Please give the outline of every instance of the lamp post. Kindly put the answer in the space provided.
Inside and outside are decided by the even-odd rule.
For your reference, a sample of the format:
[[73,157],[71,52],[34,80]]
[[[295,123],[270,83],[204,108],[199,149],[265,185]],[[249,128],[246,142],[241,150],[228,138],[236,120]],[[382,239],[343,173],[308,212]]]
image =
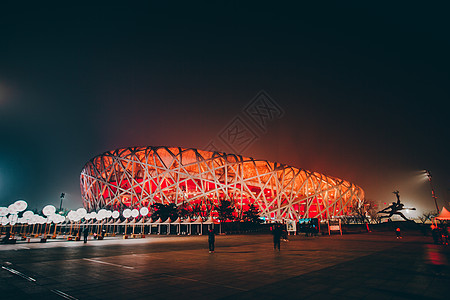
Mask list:
[[148,215],[149,211],[147,207],[143,207],[139,210],[141,217],[142,215],[142,226],[141,235],[144,236],[145,232],[144,233],[145,229],[144,225],[145,217]]
[[133,223],[134,221],[133,226],[133,237],[135,233],[135,227],[136,219],[139,215],[139,211],[137,209],[133,209],[131,212],[131,216],[132,216],[134,220]]
[[127,225],[128,217],[129,219],[132,215],[132,211],[131,210],[127,208],[128,209],[124,209],[122,213],[123,217],[126,219],[125,226],[125,230],[124,235],[127,236]]
[[439,215],[439,208],[437,203],[437,199],[432,183],[431,179],[432,177],[431,173],[427,170],[425,170],[425,173],[428,178],[428,180],[430,184],[432,195],[432,197],[434,200],[437,212]]
[[65,193],[61,193],[60,198],[60,206],[59,211],[63,210],[62,209],[62,203],[64,199],[65,195]]
[[119,211],[113,211],[111,215],[114,220],[113,231],[113,236],[115,236],[116,230],[116,225],[117,221],[115,221],[120,215]]

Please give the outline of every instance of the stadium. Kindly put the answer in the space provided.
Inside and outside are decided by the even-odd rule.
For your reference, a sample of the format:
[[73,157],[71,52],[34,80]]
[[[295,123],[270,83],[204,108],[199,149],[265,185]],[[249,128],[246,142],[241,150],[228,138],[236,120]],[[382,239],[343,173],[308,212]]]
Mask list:
[[157,147],[134,147],[118,149],[106,152],[91,159],[82,169],[80,183],[84,207],[89,211],[94,211],[102,208],[120,210],[131,208],[149,207],[155,203],[183,205],[194,211],[194,207],[200,207],[199,217],[206,218],[216,216],[215,207],[224,199],[232,201],[235,215],[239,216],[248,209],[251,204],[256,205],[262,219],[280,221],[286,219],[295,220],[310,218],[329,219],[336,216],[347,215],[353,206],[357,205],[364,197],[364,191],[356,185],[347,181],[279,163],[220,152],[203,151],[191,148],[169,147],[159,146]]

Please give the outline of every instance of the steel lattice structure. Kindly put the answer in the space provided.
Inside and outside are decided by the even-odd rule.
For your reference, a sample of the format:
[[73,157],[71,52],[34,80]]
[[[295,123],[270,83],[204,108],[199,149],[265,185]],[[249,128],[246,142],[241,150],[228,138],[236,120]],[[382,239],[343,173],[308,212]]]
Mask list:
[[83,169],[80,177],[81,191],[85,208],[90,211],[102,208],[147,207],[156,202],[168,204],[201,205],[204,216],[212,213],[214,207],[223,199],[233,200],[238,215],[252,203],[258,206],[261,216],[277,220],[318,217],[323,219],[347,214],[351,206],[358,204],[364,197],[364,191],[356,185],[344,180],[274,162],[244,157],[239,155],[205,151],[190,148],[168,147],[133,147],[109,151],[95,157],[88,162]]

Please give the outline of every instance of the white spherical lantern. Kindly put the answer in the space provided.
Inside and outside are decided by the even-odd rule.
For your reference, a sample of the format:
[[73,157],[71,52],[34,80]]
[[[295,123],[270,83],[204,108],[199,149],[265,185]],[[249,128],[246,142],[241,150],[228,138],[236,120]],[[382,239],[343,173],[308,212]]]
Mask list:
[[126,218],[132,217],[131,216],[131,210],[129,209],[125,209],[122,213],[122,215]]
[[42,212],[45,216],[49,216],[55,214],[56,210],[55,206],[51,205],[48,205],[43,208]]
[[96,219],[99,220],[105,219],[103,218],[105,217],[104,214],[98,213],[96,215]]
[[137,209],[133,209],[131,212],[131,216],[134,218],[138,217],[139,215],[139,211]]
[[24,200],[17,200],[14,204],[17,212],[19,212],[24,211],[27,207],[28,205],[26,201]]
[[47,223],[52,223],[50,222],[56,223],[55,220],[56,220],[56,216],[58,215],[55,214],[51,214],[53,215],[49,215],[47,218]]
[[76,212],[77,212],[77,214],[81,217],[79,218],[83,218],[85,217],[87,213],[86,209],[82,208],[78,208]]
[[0,207],[0,217],[7,216],[9,213],[9,209],[6,207]]
[[75,221],[73,220],[79,215],[76,213],[77,212],[72,210],[67,214],[67,218],[71,221]]
[[117,211],[113,211],[115,212],[112,212],[112,216],[115,220],[116,219],[120,216],[120,213]]
[[16,208],[15,203],[11,204],[8,206],[8,208],[10,214],[14,214],[17,213],[17,209]]
[[17,214],[10,214],[8,218],[9,218],[9,221],[10,225],[15,225],[17,223],[18,219],[18,218]]
[[9,218],[5,216],[1,217],[1,222],[2,226],[6,226],[9,222]]
[[56,217],[54,221],[54,223],[58,224],[64,222],[65,218],[65,217],[57,214],[55,215]]
[[34,213],[31,211],[25,211],[22,216],[27,220],[31,219],[33,217]]
[[142,207],[140,210],[140,214],[145,217],[146,216],[148,215],[149,211],[150,210],[146,207]]
[[98,213],[96,214],[98,215],[97,220],[98,218],[99,216],[102,220],[103,219],[107,217],[107,210],[105,209],[100,209]]

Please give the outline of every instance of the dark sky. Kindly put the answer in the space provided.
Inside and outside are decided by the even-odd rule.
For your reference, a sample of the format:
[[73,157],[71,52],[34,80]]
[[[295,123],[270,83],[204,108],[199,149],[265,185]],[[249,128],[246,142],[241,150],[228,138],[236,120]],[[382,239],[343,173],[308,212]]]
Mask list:
[[[440,206],[448,204],[450,183],[449,135],[450,61],[449,21],[445,7],[405,2],[401,4],[324,2],[293,6],[280,3],[244,5],[230,1],[225,4],[180,5],[174,1],[167,5],[127,4],[83,5],[62,3],[46,7],[41,3],[29,5],[25,1],[16,5],[1,3],[0,13],[0,205],[7,205],[20,198],[27,200],[32,208],[40,208],[45,204],[59,205],[59,194],[67,193],[66,207],[75,208],[81,206],[79,175],[85,163],[94,156],[108,150],[129,146],[160,145],[203,148],[213,140],[221,151],[233,152],[218,141],[219,134],[237,117],[242,117],[258,136],[241,154],[284,163],[348,180],[362,186],[368,197],[382,204],[394,200],[393,190],[399,190],[405,204],[427,211],[434,208],[428,183],[418,174],[425,168],[431,171]],[[244,109],[261,90],[265,91],[284,112],[259,131],[245,117]]]

